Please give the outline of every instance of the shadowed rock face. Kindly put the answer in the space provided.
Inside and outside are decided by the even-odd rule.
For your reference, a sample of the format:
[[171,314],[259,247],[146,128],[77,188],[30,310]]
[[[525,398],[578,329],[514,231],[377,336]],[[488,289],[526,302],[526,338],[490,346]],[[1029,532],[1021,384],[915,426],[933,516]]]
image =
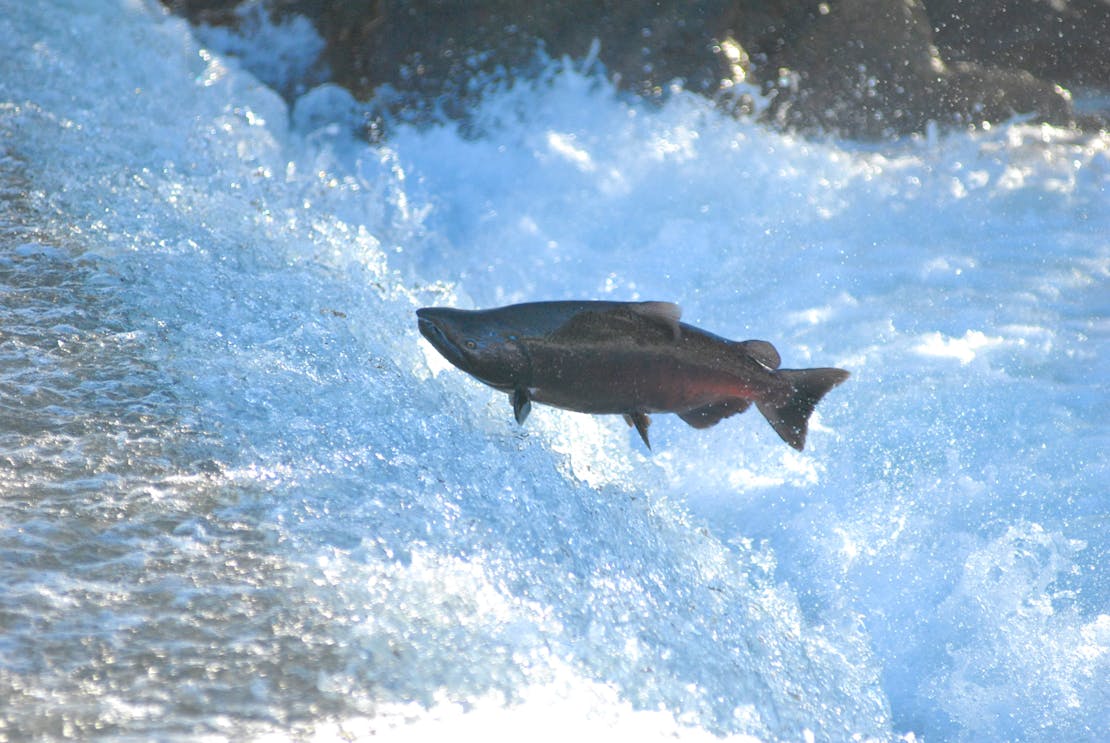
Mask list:
[[1105,0],[1007,0],[1003,2],[984,2],[980,0],[926,0],[927,10],[935,28],[936,43],[947,58],[1027,71],[1035,76],[1070,87],[1110,88],[1110,4]]
[[[745,79],[758,85],[772,102],[763,116],[777,125],[806,132],[831,132],[864,139],[922,131],[930,121],[960,124],[997,121],[1020,113],[1061,125],[1074,121],[1068,95],[1057,83],[1110,86],[1110,3],[1100,0],[985,2],[978,0],[778,0],[605,0],[572,0],[547,4],[523,4],[510,0],[479,0],[464,4],[449,0],[269,0],[267,7],[276,16],[299,13],[311,19],[327,42],[325,56],[335,82],[366,99],[385,84],[397,91],[408,108],[422,105],[464,117],[475,74],[496,70],[523,71],[534,65],[537,46],[553,57],[585,58],[595,48],[608,73],[626,89],[655,98],[676,78],[688,89],[730,101],[730,86]],[[199,23],[235,24],[237,0],[163,0],[172,9]]]
[[767,66],[789,71],[787,82],[763,79],[764,87],[774,95],[770,115],[781,124],[805,131],[824,130],[871,138],[922,131],[929,121],[948,123],[995,121],[1021,113],[1032,113],[1045,120],[1060,124],[1069,123],[1071,113],[1067,95],[1053,84],[1014,68],[1003,69],[966,61],[955,66],[947,64],[935,45],[931,22],[922,3],[915,0],[846,0],[818,5],[814,13],[794,24],[792,36],[776,44]]

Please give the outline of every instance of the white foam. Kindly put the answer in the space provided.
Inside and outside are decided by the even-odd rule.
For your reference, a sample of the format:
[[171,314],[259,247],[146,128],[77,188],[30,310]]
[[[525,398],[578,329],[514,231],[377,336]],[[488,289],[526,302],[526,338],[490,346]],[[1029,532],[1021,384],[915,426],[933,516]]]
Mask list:
[[[0,91],[8,222],[33,222],[0,265],[27,305],[4,304],[6,327],[32,329],[3,346],[6,432],[0,478],[21,495],[5,501],[3,542],[14,547],[4,580],[3,682],[21,694],[4,721],[15,733],[112,731],[131,737],[415,735],[462,727],[482,732],[548,729],[553,737],[617,735],[778,739],[891,739],[909,728],[928,739],[1092,739],[1107,709],[1105,534],[1107,326],[1108,138],[1016,124],[873,147],[805,140],[723,116],[708,102],[679,90],[657,109],[617,94],[609,84],[560,66],[487,96],[465,136],[455,125],[393,126],[384,145],[357,138],[364,109],[335,87],[310,91],[292,106],[155,6],[110,3],[27,4],[0,19],[12,47]],[[804,454],[786,448],[754,410],[703,432],[658,415],[650,457],[625,423],[537,407],[521,430],[506,399],[428,355],[412,315],[418,304],[473,306],[569,297],[678,301],[685,320],[730,337],[772,340],[787,367],[845,364],[854,376],[822,402]]]

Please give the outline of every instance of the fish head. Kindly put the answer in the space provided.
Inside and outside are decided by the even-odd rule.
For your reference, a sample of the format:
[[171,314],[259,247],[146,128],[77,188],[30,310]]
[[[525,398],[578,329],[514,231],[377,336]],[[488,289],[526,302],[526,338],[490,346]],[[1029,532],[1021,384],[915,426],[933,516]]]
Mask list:
[[500,389],[511,390],[526,382],[529,366],[526,354],[516,331],[502,322],[488,311],[472,311],[437,307],[419,309],[417,313],[419,330],[438,352],[455,366],[491,386]]

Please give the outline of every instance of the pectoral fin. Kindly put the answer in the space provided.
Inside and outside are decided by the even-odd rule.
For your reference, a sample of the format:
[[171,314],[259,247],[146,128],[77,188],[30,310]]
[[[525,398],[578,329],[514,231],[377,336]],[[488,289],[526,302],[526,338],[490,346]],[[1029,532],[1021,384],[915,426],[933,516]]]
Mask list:
[[526,390],[522,388],[516,388],[511,395],[511,399],[513,406],[514,416],[518,424],[523,425],[529,414],[531,409],[531,400]]
[[651,423],[650,417],[646,414],[642,413],[630,413],[622,415],[629,426],[634,426],[649,450],[651,449],[648,433],[648,429]]

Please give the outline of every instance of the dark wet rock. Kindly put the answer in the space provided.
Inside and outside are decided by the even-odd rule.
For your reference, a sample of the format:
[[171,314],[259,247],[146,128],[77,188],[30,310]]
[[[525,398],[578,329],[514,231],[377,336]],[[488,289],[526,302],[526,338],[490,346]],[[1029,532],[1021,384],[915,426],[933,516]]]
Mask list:
[[485,0],[469,3],[446,0],[384,0],[343,3],[289,0],[280,4],[287,10],[298,10],[317,20],[320,31],[329,41],[328,59],[338,82],[365,98],[385,83],[401,90],[419,90],[432,96],[444,90],[466,93],[470,80],[482,73],[528,69],[534,64],[539,46],[551,58],[585,59],[596,45],[606,69],[629,89],[649,93],[678,77],[691,89],[712,93],[728,70],[711,50],[714,41],[705,31],[726,6],[726,0],[709,0],[693,6],[686,0],[626,0],[622,2],[577,2],[522,4],[513,0]]
[[[944,124],[994,121],[1025,113],[1056,123],[1068,123],[1070,116],[1067,94],[1052,84],[1017,69],[1001,69],[969,62],[954,66],[946,63],[935,45],[933,32],[923,4],[915,0],[843,0],[835,3],[820,3],[807,15],[794,17],[790,34],[774,38],[773,44],[765,49],[766,62],[757,75],[772,98],[770,116],[781,124],[806,131],[824,130],[871,138],[922,131],[931,120]],[[773,70],[779,79],[766,75]]]
[[949,118],[950,112],[938,107],[938,94],[943,87],[945,68],[932,43],[931,29],[920,5],[915,2],[889,2],[885,0],[846,0],[832,4],[821,4],[795,28],[794,35],[769,54],[766,69],[783,70],[778,79],[763,80],[773,95],[771,115],[781,123],[805,130],[847,131],[858,136],[873,137],[921,130],[928,118]]
[[1007,69],[1022,69],[1038,77],[1069,87],[1110,88],[1110,4],[1105,0],[1010,0],[991,2],[980,0],[925,0],[927,11],[935,29],[936,43],[945,57],[954,61],[971,62]]
[[[326,41],[324,60],[333,80],[364,100],[374,96],[408,113],[433,112],[464,118],[471,102],[491,75],[527,74],[538,68],[537,48],[550,58],[597,59],[623,88],[651,97],[663,96],[673,80],[741,112],[754,108],[730,95],[743,80],[757,84],[770,102],[762,116],[785,128],[871,138],[922,131],[932,120],[944,124],[973,124],[1023,114],[1060,124],[1073,120],[1068,95],[1056,82],[1106,84],[1109,4],[1102,0],[1018,0],[994,3],[977,0],[702,0],[637,0],[522,4],[513,0],[478,0],[466,4],[451,0],[267,0],[265,7],[278,18],[299,13],[309,18]],[[237,24],[236,0],[163,0],[173,9],[200,23]],[[1081,52],[1055,48],[1052,34],[1032,35],[1037,25],[1066,30]]]
[[242,0],[163,0],[163,4],[172,12],[187,18],[193,23],[208,23],[214,25],[233,25],[235,21],[235,12]]
[[962,120],[974,122],[985,121],[994,122],[1024,114],[1035,113],[1039,120],[1058,125],[1066,125],[1075,120],[1069,94],[1058,86],[1044,81],[1023,70],[985,66],[974,63],[964,62],[950,65],[940,102]]

